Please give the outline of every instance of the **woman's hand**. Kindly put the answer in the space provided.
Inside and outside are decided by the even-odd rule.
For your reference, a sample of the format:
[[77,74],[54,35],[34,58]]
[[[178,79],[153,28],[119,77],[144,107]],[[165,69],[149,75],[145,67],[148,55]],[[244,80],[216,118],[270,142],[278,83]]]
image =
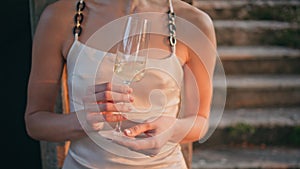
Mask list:
[[134,140],[132,139],[121,139],[113,140],[117,143],[126,147],[127,147],[132,150],[135,151],[142,153],[146,155],[153,156],[159,153],[162,147],[169,141],[176,142],[176,138],[172,138],[174,134],[174,126],[177,120],[173,117],[169,117],[163,116],[152,121],[148,121],[148,122],[142,124],[138,124],[134,126],[124,130],[124,134],[129,137],[134,138]]
[[132,109],[124,103],[133,102],[133,97],[129,95],[132,93],[132,89],[127,86],[123,85],[113,85],[110,83],[102,83],[104,84],[99,84],[89,88],[87,93],[89,94],[83,99],[84,107],[84,111],[86,114],[86,119],[89,129],[93,131],[97,131],[101,130],[103,126],[103,122],[116,122],[126,120],[126,118],[116,112],[127,112]]

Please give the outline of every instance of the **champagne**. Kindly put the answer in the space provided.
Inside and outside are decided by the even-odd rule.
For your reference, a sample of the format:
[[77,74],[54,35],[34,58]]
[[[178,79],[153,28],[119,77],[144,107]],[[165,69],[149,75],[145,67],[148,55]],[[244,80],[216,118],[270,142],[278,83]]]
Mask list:
[[145,71],[145,62],[143,61],[130,61],[128,62],[116,62],[114,67],[114,71],[118,77],[119,76],[123,81],[130,83],[128,82],[135,82],[140,80],[143,78]]

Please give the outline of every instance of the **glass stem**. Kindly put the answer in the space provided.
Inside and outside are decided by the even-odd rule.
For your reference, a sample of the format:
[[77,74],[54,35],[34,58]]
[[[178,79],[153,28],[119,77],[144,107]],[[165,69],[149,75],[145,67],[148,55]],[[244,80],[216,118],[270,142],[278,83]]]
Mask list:
[[[121,133],[122,131],[121,130],[121,126],[122,122],[120,121],[118,122],[117,123],[115,128],[116,132]],[[120,114],[121,114],[121,113],[120,112]]]
[[[115,128],[116,132],[121,133],[122,131],[121,127],[122,123],[122,121],[121,121],[117,122],[117,123]],[[130,85],[130,81],[123,81],[123,85],[124,84],[128,86]],[[119,115],[122,115],[121,111],[120,113],[119,111]]]

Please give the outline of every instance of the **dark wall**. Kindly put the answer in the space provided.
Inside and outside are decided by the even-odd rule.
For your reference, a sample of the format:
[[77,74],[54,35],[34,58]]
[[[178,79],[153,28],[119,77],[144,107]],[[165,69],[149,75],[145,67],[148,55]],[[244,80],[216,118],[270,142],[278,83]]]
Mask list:
[[5,155],[8,160],[3,160],[2,166],[4,165],[11,166],[8,168],[16,168],[15,165],[25,169],[41,169],[39,142],[33,140],[27,136],[24,123],[24,114],[26,102],[27,83],[30,70],[31,56],[31,42],[30,25],[29,2],[28,0],[9,0],[7,1],[3,1],[1,10],[0,11],[1,20],[0,43],[1,48],[0,55],[2,59],[1,71],[3,75],[1,79],[1,98],[4,98],[1,104],[1,111],[2,117],[5,115],[1,123],[6,126],[3,128],[9,135],[2,137],[2,141],[7,142],[1,146],[9,152]]

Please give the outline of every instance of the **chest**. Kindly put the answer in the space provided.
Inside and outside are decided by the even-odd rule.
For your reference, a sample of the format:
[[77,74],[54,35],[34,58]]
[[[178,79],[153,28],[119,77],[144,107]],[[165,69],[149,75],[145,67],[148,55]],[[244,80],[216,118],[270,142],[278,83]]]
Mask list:
[[[82,32],[79,38],[79,41],[91,47],[102,51],[106,51],[112,53],[116,53],[116,49],[120,40],[118,37],[124,28],[125,23],[124,22],[126,16],[124,16],[124,11],[118,11],[112,12],[112,9],[108,8],[104,8],[100,10],[96,10],[92,8],[87,8],[83,13],[84,19],[81,25],[82,29]],[[169,55],[172,51],[169,40],[169,25],[168,14],[161,12],[151,13],[147,13],[140,13],[134,14],[151,20],[151,30],[150,37],[149,48],[155,49],[153,53],[149,53],[150,57],[157,59],[162,59]],[[176,50],[176,54],[181,63],[185,64],[188,57],[188,48],[179,40],[177,40]],[[71,45],[66,45],[66,52],[70,49]],[[156,52],[161,51],[163,52]]]

